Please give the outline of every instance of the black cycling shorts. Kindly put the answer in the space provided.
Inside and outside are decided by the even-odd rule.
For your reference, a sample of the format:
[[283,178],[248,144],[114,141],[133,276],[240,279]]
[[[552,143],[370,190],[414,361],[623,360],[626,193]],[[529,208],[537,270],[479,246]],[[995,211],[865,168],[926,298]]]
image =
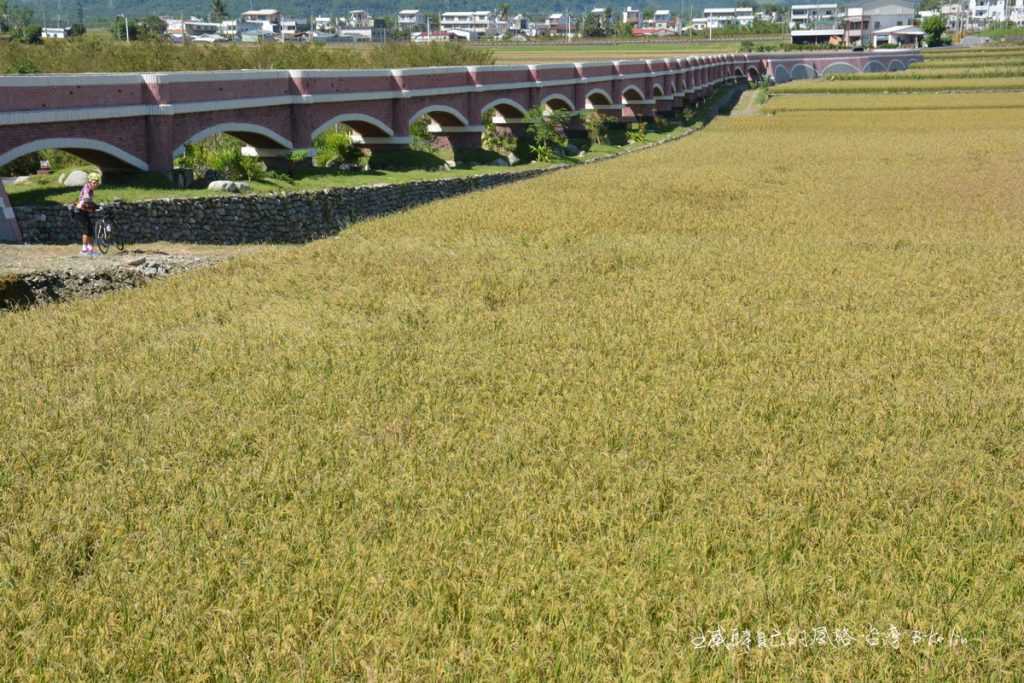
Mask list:
[[93,213],[74,208],[73,213],[78,221],[81,225],[83,234],[89,237],[94,237],[93,218]]

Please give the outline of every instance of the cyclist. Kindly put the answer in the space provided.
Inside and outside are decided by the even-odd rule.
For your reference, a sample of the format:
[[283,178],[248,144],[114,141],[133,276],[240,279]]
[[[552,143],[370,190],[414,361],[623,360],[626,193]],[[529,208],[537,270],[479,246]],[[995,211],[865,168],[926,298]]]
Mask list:
[[87,180],[81,191],[78,199],[72,210],[75,216],[82,225],[82,248],[80,253],[84,255],[94,255],[93,239],[94,235],[93,216],[98,207],[94,199],[94,190],[101,184],[101,179],[98,173],[93,172],[88,175]]

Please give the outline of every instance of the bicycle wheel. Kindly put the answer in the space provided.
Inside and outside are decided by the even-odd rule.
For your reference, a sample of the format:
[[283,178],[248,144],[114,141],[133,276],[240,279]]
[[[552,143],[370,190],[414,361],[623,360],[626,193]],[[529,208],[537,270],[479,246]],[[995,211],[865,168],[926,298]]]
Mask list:
[[111,244],[112,234],[112,229],[108,220],[100,219],[96,221],[94,233],[94,240],[96,248],[103,254],[107,253]]

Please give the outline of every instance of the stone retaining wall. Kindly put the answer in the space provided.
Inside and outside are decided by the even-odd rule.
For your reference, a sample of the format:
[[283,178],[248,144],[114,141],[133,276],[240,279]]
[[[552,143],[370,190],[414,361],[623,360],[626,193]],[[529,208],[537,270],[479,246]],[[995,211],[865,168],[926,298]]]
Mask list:
[[[374,185],[272,195],[258,194],[107,204],[105,210],[129,243],[163,241],[216,244],[263,243],[300,243],[335,233],[353,222],[410,208],[424,203],[533,177],[562,168],[557,166],[532,170],[384,185]],[[80,241],[81,228],[63,205],[14,207],[25,243],[65,244]]]

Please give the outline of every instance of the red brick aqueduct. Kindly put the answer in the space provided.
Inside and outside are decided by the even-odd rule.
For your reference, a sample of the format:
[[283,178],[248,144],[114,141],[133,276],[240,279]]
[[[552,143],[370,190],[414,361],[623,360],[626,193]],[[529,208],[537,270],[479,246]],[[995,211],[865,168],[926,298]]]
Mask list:
[[[446,138],[453,147],[479,146],[485,113],[493,110],[493,121],[516,132],[527,109],[537,106],[579,113],[593,109],[623,121],[668,112],[704,98],[716,84],[735,79],[757,80],[768,74],[778,82],[848,71],[898,70],[921,58],[917,52],[854,53],[833,51],[756,56],[735,54],[639,60],[531,65],[470,66],[367,70],[268,70],[203,72],[0,76],[0,166],[41,149],[65,149],[109,171],[168,172],[185,145],[218,133],[228,133],[244,140],[255,154],[268,159],[310,147],[315,136],[343,122],[357,133],[357,143],[370,148],[399,148],[410,143],[410,125],[422,116],[430,117],[433,132]],[[6,193],[0,188],[0,240],[17,240],[20,235]]]

